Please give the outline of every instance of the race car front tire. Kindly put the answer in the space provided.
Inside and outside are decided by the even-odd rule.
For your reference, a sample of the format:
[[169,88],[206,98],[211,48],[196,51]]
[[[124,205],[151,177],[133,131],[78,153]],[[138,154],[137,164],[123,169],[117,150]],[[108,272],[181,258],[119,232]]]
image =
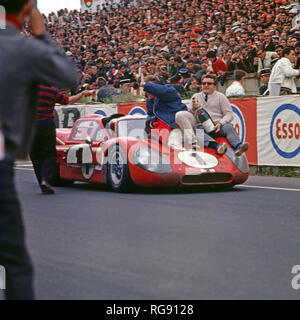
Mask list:
[[108,152],[108,181],[113,190],[119,192],[123,192],[130,191],[134,185],[131,179],[126,154],[122,147],[118,145],[114,145]]

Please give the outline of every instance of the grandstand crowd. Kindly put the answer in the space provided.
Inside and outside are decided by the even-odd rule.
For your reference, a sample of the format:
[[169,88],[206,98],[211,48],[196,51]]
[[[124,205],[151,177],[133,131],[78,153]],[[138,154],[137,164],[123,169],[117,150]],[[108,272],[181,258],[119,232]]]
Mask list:
[[161,82],[174,84],[180,93],[199,91],[201,76],[209,72],[217,75],[221,84],[237,69],[259,76],[262,69],[271,68],[285,47],[293,47],[299,59],[294,68],[299,68],[300,52],[300,33],[297,14],[300,5],[294,1],[280,0],[267,0],[263,1],[253,0],[213,0],[209,1],[191,0],[162,0],[158,1],[122,1],[118,4],[109,1],[95,13],[63,10],[45,17],[50,35],[64,50],[77,67],[81,82],[76,92],[84,88],[97,89],[105,87],[112,95],[121,90],[134,91],[138,94],[145,77],[149,75],[156,75],[160,77]]

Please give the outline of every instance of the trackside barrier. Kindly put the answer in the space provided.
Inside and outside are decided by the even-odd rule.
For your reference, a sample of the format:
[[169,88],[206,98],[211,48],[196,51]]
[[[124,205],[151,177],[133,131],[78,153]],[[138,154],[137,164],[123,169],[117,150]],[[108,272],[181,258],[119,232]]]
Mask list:
[[[289,95],[291,96],[230,99],[234,115],[233,124],[242,141],[249,141],[250,147],[246,154],[250,165],[300,167],[300,95]],[[145,102],[137,102],[133,103],[126,103],[117,105],[113,104],[107,105],[103,104],[87,106],[81,105],[75,105],[67,107],[56,107],[56,121],[57,127],[71,127],[78,118],[88,114],[96,114],[110,115],[116,113],[129,114],[133,115],[138,114],[146,115],[146,106]],[[189,100],[184,101],[184,103],[189,104]]]

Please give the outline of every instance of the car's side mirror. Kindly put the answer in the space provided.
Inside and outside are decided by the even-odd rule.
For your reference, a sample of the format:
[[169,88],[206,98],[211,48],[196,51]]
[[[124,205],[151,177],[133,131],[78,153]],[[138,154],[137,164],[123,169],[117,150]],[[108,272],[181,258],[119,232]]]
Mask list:
[[92,138],[90,137],[86,137],[85,140],[86,143],[90,145],[92,144]]

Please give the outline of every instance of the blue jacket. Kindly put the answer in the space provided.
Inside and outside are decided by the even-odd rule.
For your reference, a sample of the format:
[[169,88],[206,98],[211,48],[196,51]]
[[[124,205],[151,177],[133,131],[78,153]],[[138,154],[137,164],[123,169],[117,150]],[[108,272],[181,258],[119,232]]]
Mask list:
[[186,105],[182,103],[181,99],[176,90],[173,86],[168,84],[164,85],[146,82],[144,86],[144,91],[154,95],[156,98],[153,100],[147,99],[147,103],[148,119],[152,123],[159,119],[173,128],[179,127],[178,126],[175,121],[175,116],[176,112],[180,111],[187,110]]

